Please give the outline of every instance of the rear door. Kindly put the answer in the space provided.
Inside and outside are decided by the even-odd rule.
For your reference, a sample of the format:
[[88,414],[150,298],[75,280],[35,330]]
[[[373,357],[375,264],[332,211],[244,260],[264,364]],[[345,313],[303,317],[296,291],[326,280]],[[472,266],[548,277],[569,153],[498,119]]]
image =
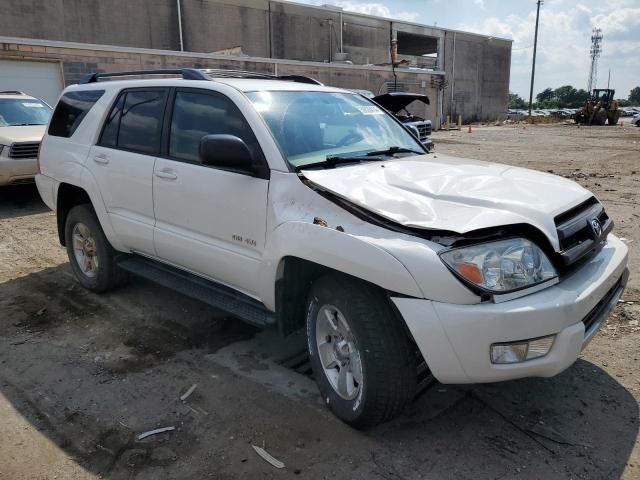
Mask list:
[[166,138],[162,157],[156,161],[153,182],[156,223],[155,246],[158,257],[166,261],[255,296],[258,270],[265,243],[268,179],[204,165],[199,162],[198,149],[200,139],[207,134],[230,134],[239,137],[264,161],[257,141],[241,112],[228,97],[210,90],[179,88],[172,93],[173,103],[165,128]]
[[130,250],[155,256],[153,244],[153,234],[154,216],[152,183],[154,164],[160,149],[162,127],[168,89],[160,88],[136,88],[124,90],[120,93],[106,119],[97,145],[93,147],[89,155],[88,165],[98,183],[106,208],[114,228],[121,242]]

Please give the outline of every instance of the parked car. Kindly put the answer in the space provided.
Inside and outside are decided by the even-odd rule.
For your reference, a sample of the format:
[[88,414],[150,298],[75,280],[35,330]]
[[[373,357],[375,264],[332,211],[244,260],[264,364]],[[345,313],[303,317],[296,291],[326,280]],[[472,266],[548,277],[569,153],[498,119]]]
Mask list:
[[632,122],[635,125],[640,127],[640,113],[634,115]]
[[431,120],[425,119],[409,112],[408,107],[415,102],[420,102],[427,105],[431,102],[427,95],[404,92],[392,92],[373,97],[373,101],[396,116],[404,125],[410,128],[429,151],[433,151],[433,142],[428,138],[432,132],[432,124]]
[[541,172],[427,152],[395,116],[365,97],[299,77],[281,78],[255,74],[207,72],[185,69],[157,71],[161,79],[126,79],[142,72],[117,73],[124,80],[108,81],[109,74],[96,74],[64,91],[42,142],[37,188],[46,204],[56,212],[60,243],[65,245],[76,281],[91,291],[104,292],[125,284],[128,272],[139,275],[218,307],[243,320],[262,327],[277,326],[283,334],[306,331],[309,356],[322,398],[339,419],[359,428],[393,419],[421,388],[434,382],[464,384],[556,375],[573,364],[620,298],[628,278],[626,245],[612,233],[613,223],[594,194],[568,179]]
[[0,91],[0,186],[21,183],[32,182],[37,170],[37,152],[51,114],[51,107],[41,100],[18,91]]
[[418,116],[414,116],[408,112],[407,107],[417,100],[429,105],[429,98],[425,95],[415,94],[403,92],[396,92],[375,96],[371,91],[362,89],[348,89],[348,91],[361,95],[374,101],[393,114],[419,139],[428,152],[432,152],[435,148],[433,141],[429,137],[432,131],[432,124],[431,120],[426,120]]

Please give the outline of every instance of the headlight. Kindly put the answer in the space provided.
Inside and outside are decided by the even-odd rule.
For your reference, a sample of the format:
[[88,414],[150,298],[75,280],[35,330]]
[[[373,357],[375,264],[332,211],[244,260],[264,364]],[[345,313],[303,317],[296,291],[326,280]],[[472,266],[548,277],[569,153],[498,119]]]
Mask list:
[[0,145],[0,154],[1,156],[4,149],[5,147],[6,149],[6,146],[1,144]]
[[520,238],[492,242],[449,250],[440,254],[441,258],[450,269],[465,281],[484,290],[494,293],[504,293],[522,289],[551,280],[557,277],[557,273],[549,260],[539,247],[528,240]]

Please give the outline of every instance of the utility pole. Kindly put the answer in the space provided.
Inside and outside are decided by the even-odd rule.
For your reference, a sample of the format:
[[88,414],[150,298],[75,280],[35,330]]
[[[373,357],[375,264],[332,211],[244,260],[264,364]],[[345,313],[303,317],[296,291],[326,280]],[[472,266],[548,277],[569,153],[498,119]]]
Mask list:
[[533,57],[531,79],[530,87],[529,110],[529,117],[531,117],[532,104],[533,98],[533,94],[535,71],[535,67],[537,46],[538,30],[539,21],[540,7],[544,0],[537,0],[537,8],[535,28],[534,42],[533,51]]

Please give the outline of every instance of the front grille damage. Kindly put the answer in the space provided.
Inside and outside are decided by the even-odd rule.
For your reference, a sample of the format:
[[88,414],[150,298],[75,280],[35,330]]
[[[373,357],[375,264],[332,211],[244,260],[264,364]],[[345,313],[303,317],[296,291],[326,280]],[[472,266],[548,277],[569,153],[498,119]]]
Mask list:
[[594,255],[604,246],[608,235],[613,228],[613,222],[606,213],[603,206],[593,196],[586,201],[564,213],[557,216],[555,221],[560,247],[559,257],[563,266],[569,267]]

